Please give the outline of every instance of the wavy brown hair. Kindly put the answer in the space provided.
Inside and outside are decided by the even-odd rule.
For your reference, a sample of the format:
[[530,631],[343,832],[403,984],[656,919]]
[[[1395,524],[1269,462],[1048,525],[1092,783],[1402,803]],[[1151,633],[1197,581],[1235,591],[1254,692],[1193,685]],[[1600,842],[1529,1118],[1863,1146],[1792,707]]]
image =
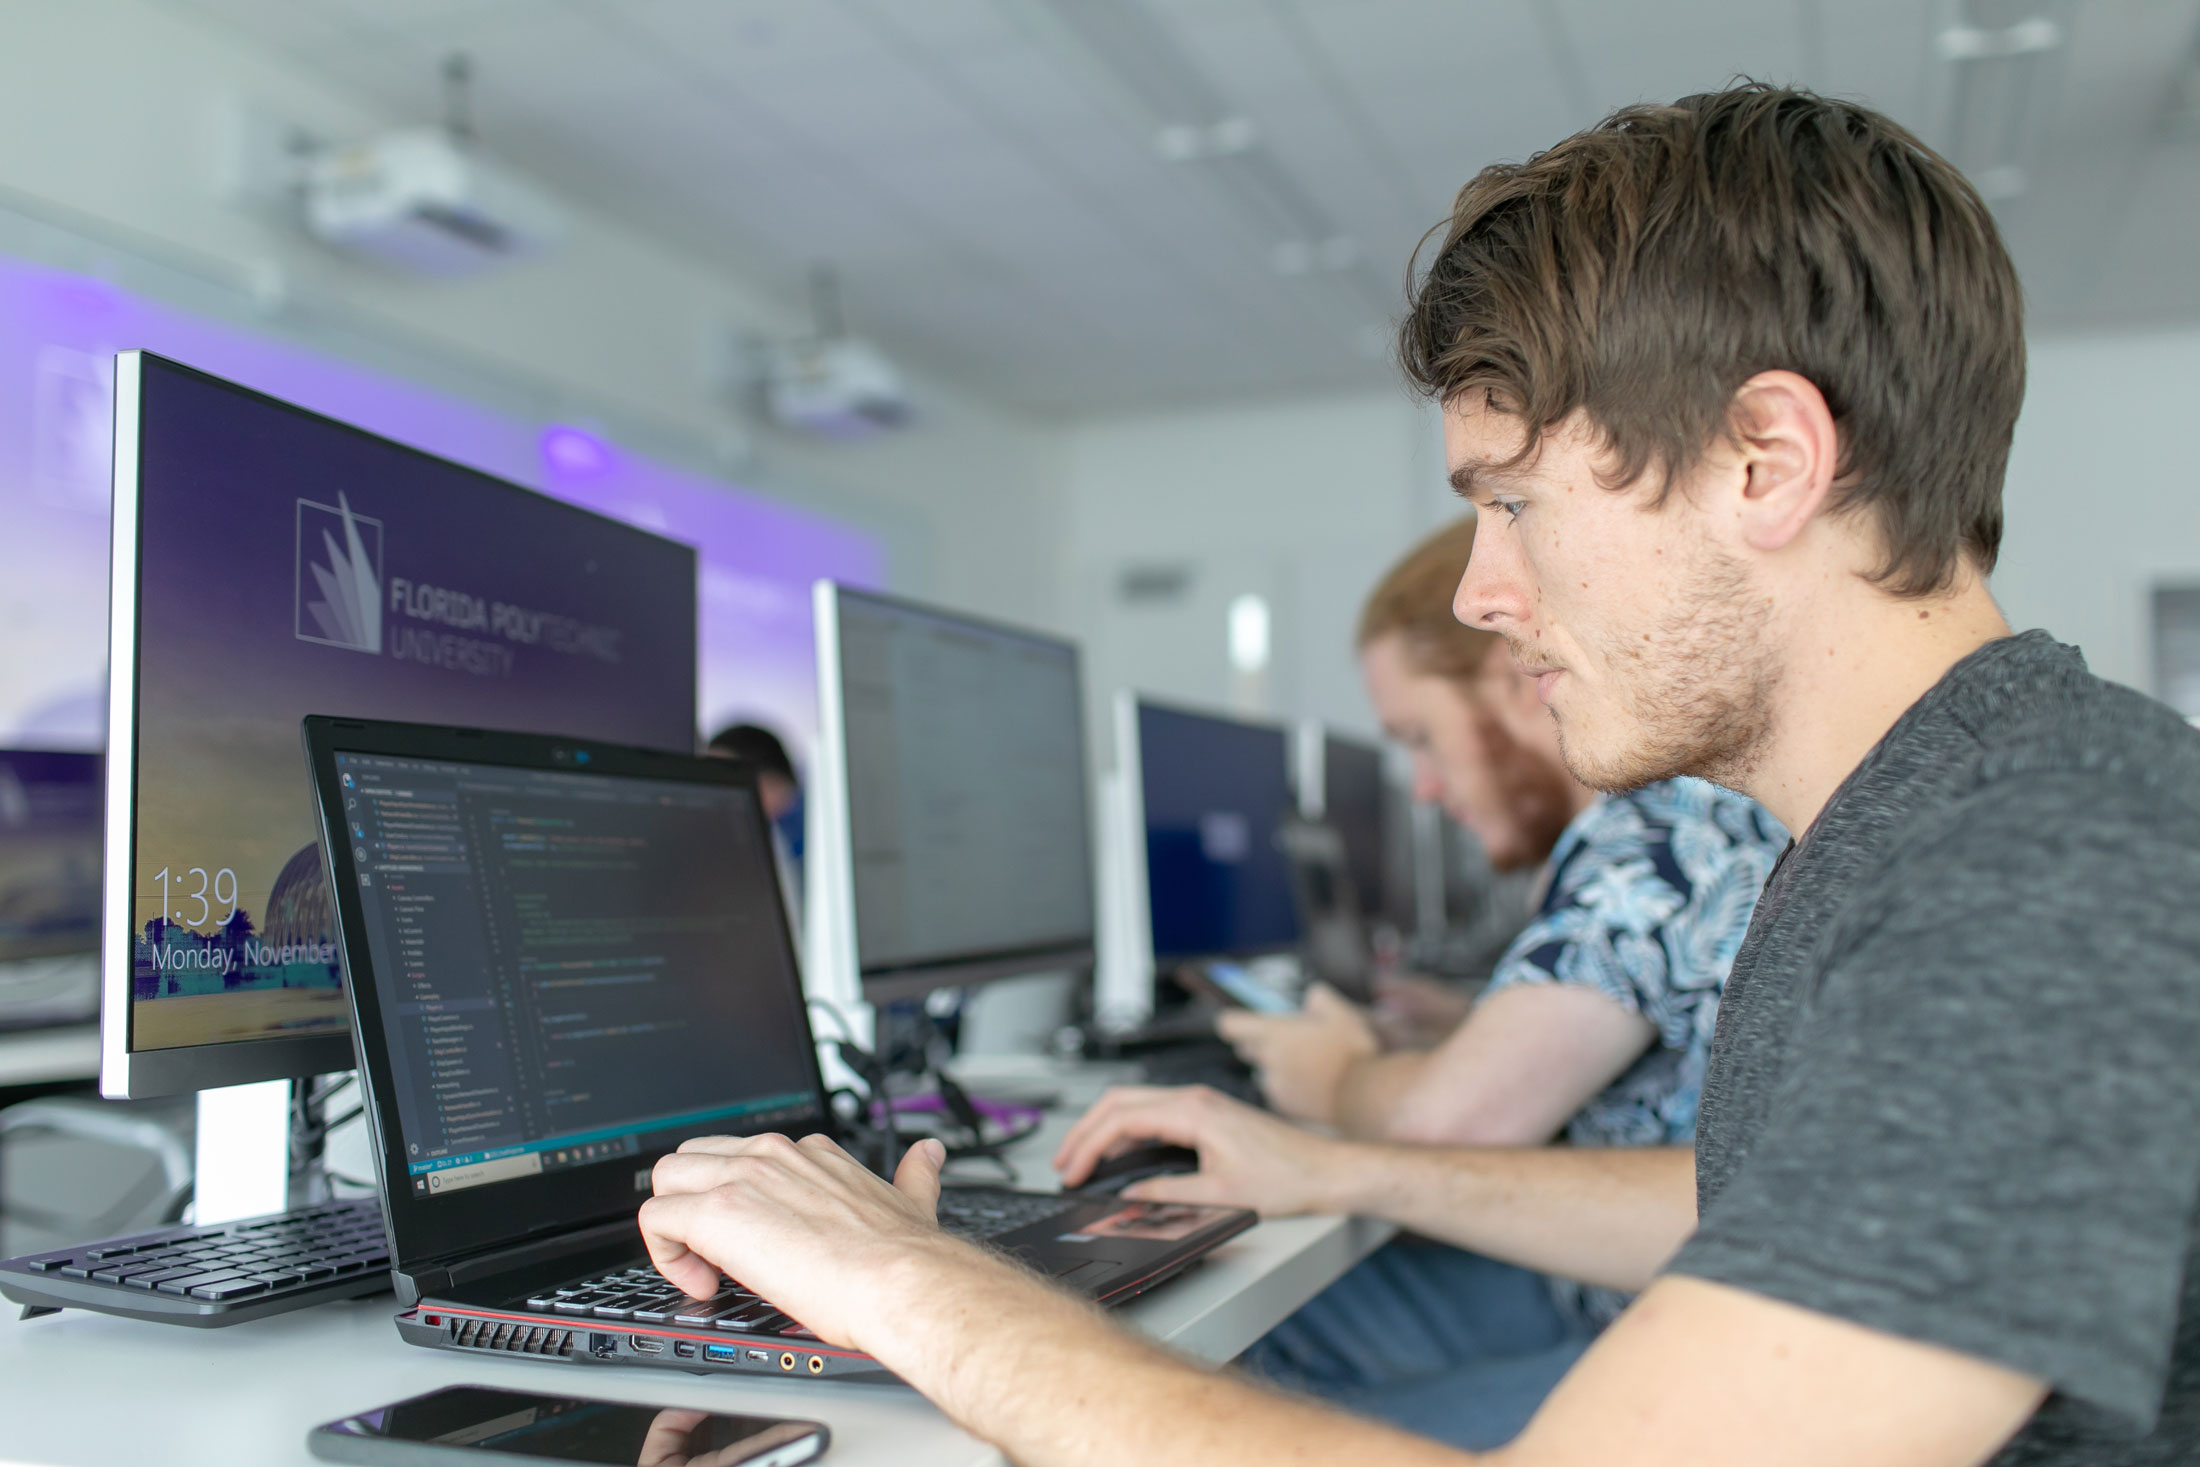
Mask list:
[[1460,192],[1450,219],[1424,238],[1398,346],[1411,382],[1442,403],[1473,393],[1526,426],[1518,463],[1577,412],[1600,432],[1610,456],[1604,482],[1616,488],[1655,471],[1660,500],[1729,426],[1736,389],[1762,370],[1792,369],[1823,393],[1840,431],[1834,512],[1875,514],[1885,551],[1874,578],[1894,595],[1926,595],[1948,586],[1963,555],[1990,571],[2002,536],[2001,485],[2026,373],[2019,281],[1987,207],[1959,171],[1890,119],[1853,103],[1752,83],[1663,105],[1631,106],[1523,163],[1487,167]]

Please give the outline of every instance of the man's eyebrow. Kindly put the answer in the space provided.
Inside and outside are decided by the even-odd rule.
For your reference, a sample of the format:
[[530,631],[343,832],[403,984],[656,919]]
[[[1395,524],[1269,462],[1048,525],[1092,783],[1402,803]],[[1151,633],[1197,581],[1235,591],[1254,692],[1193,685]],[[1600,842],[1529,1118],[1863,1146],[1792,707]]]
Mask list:
[[1471,501],[1477,492],[1489,493],[1506,479],[1502,467],[1496,468],[1485,462],[1468,462],[1451,469],[1447,477],[1452,490],[1460,497]]

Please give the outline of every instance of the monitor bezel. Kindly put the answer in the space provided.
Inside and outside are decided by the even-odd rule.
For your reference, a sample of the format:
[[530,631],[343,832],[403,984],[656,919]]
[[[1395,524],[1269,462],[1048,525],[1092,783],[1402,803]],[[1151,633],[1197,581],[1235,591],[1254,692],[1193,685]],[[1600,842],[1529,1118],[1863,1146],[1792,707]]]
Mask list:
[[[116,353],[109,568],[108,701],[100,956],[100,1095],[111,1099],[144,1099],[273,1080],[290,1080],[351,1069],[353,1044],[349,1033],[254,1037],[157,1049],[134,1049],[135,890],[140,616],[138,573],[142,552],[141,425],[146,363],[417,457],[454,467],[485,482],[686,552],[692,590],[697,560],[695,548],[549,496],[508,479],[343,421],[152,352],[134,349]],[[692,659],[688,739],[693,738],[695,692]]]
[[[369,1044],[363,1034],[383,1035],[380,995],[371,978],[371,953],[353,951],[340,934],[365,931],[350,841],[329,841],[328,815],[343,799],[334,756],[351,753],[619,777],[727,785],[747,791],[758,850],[771,851],[771,839],[753,769],[734,761],[554,736],[455,727],[308,716],[301,724],[324,866],[338,914],[339,956],[352,1023],[348,1038],[361,1079],[386,1220],[398,1268],[408,1272],[631,1216],[648,1191],[636,1183],[671,1146],[572,1170],[542,1174],[420,1200],[406,1186],[401,1137],[382,1123],[393,1084],[386,1043]],[[814,1103],[813,1121],[780,1120],[753,1127],[711,1127],[708,1134],[756,1134],[766,1130],[831,1133],[835,1128],[809,1023],[801,972],[775,862],[766,858],[772,912],[802,1034],[801,1052]]]
[[1130,817],[1129,852],[1135,874],[1133,889],[1139,915],[1136,931],[1147,966],[1155,972],[1213,960],[1251,959],[1299,952],[1305,933],[1283,941],[1204,951],[1161,953],[1154,947],[1142,750],[1138,713],[1142,707],[1176,715],[1200,718],[1278,734],[1283,739],[1285,778],[1293,787],[1287,811],[1301,811],[1303,802],[1296,785],[1301,757],[1299,737],[1292,724],[1181,703],[1125,689],[1117,697],[1118,764],[1123,774]]
[[[1066,971],[1081,977],[1096,967],[1100,924],[1099,872],[1094,795],[1089,776],[1082,648],[1074,641],[1031,628],[885,593],[820,579],[814,587],[819,709],[818,755],[810,786],[816,822],[806,840],[806,899],[811,905],[809,962],[820,997],[855,999],[874,1004],[919,998],[939,989],[971,987],[1013,976]],[[853,880],[853,810],[848,778],[845,694],[840,643],[840,602],[844,597],[1066,650],[1071,660],[1076,704],[1073,739],[1081,799],[1088,907],[1088,930],[1059,940],[866,967],[861,958],[860,925]]]

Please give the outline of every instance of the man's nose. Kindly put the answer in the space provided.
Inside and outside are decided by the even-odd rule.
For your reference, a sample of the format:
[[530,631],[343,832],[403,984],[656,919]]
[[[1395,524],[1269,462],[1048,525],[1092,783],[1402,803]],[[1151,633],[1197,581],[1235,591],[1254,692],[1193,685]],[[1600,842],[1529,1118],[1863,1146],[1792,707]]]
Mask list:
[[1503,536],[1493,533],[1486,537],[1491,543],[1485,544],[1479,535],[1452,602],[1455,618],[1464,625],[1483,630],[1497,630],[1525,619],[1526,599],[1509,547],[1497,543]]

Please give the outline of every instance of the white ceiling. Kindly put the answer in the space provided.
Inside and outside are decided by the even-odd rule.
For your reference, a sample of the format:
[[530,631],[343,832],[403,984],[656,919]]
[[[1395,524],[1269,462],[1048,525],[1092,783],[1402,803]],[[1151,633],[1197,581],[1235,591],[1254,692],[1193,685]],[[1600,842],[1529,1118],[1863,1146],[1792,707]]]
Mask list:
[[[485,149],[562,193],[797,298],[813,261],[839,269],[851,329],[1023,409],[1073,415],[1393,381],[1382,351],[1411,246],[1478,166],[1543,146],[1621,103],[1711,88],[1740,73],[1867,99],[1943,145],[1962,147],[1967,167],[2020,166],[2027,186],[1999,205],[2040,325],[2112,325],[2200,317],[2200,86],[2191,80],[2200,0],[164,0],[171,7],[228,25],[408,118],[440,116],[438,62],[455,49],[475,59],[477,125]],[[1966,64],[1941,59],[1941,33],[1964,23],[1991,34],[2034,15],[2057,22],[2059,42],[2037,56]],[[1166,127],[1248,120],[1252,145],[1226,157],[1169,162],[1157,140]],[[1306,262],[1325,240],[1333,269]],[[1960,132],[1965,106],[1985,122]]]

